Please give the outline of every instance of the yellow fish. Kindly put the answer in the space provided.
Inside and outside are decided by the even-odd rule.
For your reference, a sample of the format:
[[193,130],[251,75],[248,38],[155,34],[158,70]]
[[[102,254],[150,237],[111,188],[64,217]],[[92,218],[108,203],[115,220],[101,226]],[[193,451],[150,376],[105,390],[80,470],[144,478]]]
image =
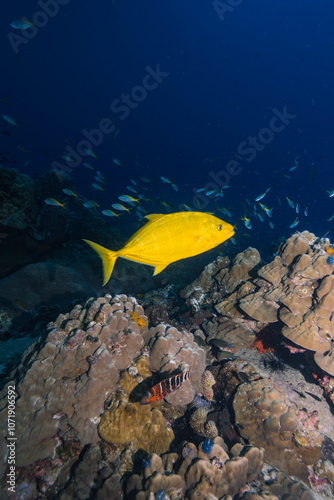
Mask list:
[[234,235],[234,230],[233,226],[210,214],[199,212],[191,212],[187,211],[167,214],[157,214],[145,215],[149,221],[128,240],[123,248],[117,251],[111,251],[89,240],[85,240],[98,254],[103,261],[104,285],[109,281],[117,258],[121,257],[126,259],[155,267],[154,276],[165,269],[169,264],[179,260],[197,255],[212,249]]

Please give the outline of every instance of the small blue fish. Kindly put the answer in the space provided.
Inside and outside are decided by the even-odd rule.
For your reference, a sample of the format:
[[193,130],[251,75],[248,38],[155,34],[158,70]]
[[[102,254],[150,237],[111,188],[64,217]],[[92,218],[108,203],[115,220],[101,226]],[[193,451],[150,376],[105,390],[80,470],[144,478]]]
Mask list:
[[268,216],[269,217],[271,218],[272,216],[272,212],[273,208],[271,209],[270,209],[263,204],[260,203],[260,205],[263,211],[264,210]]
[[132,186],[127,186],[127,189],[134,193],[138,193],[137,192]]
[[10,124],[15,126],[18,127],[18,125],[13,118],[8,115],[4,114],[3,113],[2,118],[5,120]]
[[123,211],[127,211],[130,212],[130,209],[129,209],[118,203],[114,203],[116,204],[112,204],[112,207],[117,210]]
[[196,192],[201,192],[205,190],[204,186],[203,188],[200,188],[196,189]]
[[24,30],[34,26],[34,24],[25,18],[21,18],[19,19],[13,20],[10,24],[11,27],[15,29],[22,29]]
[[327,190],[328,194],[329,192],[329,197],[333,197],[334,195],[334,190],[330,190],[332,191]]
[[107,209],[108,210],[102,210],[102,214],[107,215],[105,216],[115,217],[119,217],[120,215],[121,214],[116,214],[116,213],[112,211]]
[[97,157],[93,152],[93,151],[88,148],[83,148],[83,151],[88,155],[94,158],[98,158]]
[[83,206],[86,208],[95,208],[99,206],[98,203],[92,200],[90,200],[88,201],[83,203]]
[[219,208],[217,209],[226,215],[230,217],[232,217],[231,211],[230,213],[226,208]]
[[299,204],[297,203],[295,207],[296,211],[296,213],[299,213]]
[[308,207],[306,207],[304,211],[304,215],[307,216],[308,216]]
[[66,188],[67,189],[63,189],[63,192],[68,195],[70,196],[77,197],[79,196],[71,190]]
[[87,168],[92,169],[90,170],[94,170],[94,166],[93,168],[88,162],[83,162],[83,165]]
[[246,227],[246,228],[251,229],[252,229],[252,227],[250,219],[248,219],[245,215],[243,219],[242,217],[241,220],[243,220]]
[[270,186],[265,192],[259,195],[255,198],[255,201],[259,201],[262,200],[269,191],[271,188]]
[[65,206],[65,204],[58,201],[58,200],[52,198],[48,198],[44,200],[48,205],[55,206],[59,207],[59,206],[64,208]]
[[163,177],[160,177],[163,182],[169,184],[171,184],[171,182],[168,178],[161,176]]
[[122,167],[122,163],[116,158],[114,158],[113,161],[116,165]]
[[288,227],[293,228],[299,224],[299,221],[297,217],[292,224],[291,222],[291,225]]
[[139,199],[136,199],[128,195],[122,195],[118,197],[121,201],[126,202],[131,204],[135,203],[139,201]]
[[211,191],[206,191],[205,195],[207,196],[211,196],[214,192],[215,194],[215,190],[209,190]]
[[178,191],[178,188],[176,184],[171,184],[173,189],[176,191]]
[[97,183],[93,183],[92,186],[93,188],[101,191],[104,191],[104,188],[98,184]]
[[62,154],[62,158],[66,160],[64,161],[70,162],[74,162],[74,160],[68,155],[64,154],[63,156]]
[[106,182],[107,182],[105,178],[100,176],[101,175],[96,175],[95,178],[96,181],[102,183],[102,184],[106,184]]
[[295,205],[293,201],[287,197],[286,198],[290,207],[294,209],[295,207]]

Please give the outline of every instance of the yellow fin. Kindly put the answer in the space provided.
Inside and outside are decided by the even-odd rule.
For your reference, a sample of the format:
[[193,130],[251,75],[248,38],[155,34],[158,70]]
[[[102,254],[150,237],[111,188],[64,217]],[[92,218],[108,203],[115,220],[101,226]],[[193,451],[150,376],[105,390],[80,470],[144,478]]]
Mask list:
[[150,215],[145,215],[145,219],[146,218],[150,221],[154,221],[159,219],[165,216],[167,214],[148,214]]
[[157,265],[155,266],[155,270],[153,274],[153,276],[158,274],[164,270],[170,263],[166,263],[168,264],[163,264]]
[[95,243],[91,241],[85,239],[83,240],[95,250],[102,260],[103,266],[103,286],[106,285],[109,280],[115,264],[116,259],[119,255],[119,253],[107,249],[102,246]]

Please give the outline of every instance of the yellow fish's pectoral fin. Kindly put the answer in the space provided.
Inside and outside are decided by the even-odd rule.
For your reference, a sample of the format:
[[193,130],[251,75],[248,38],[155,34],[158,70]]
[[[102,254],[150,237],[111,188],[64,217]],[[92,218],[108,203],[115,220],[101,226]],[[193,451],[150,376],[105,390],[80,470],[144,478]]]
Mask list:
[[147,214],[149,215],[145,215],[145,219],[146,217],[150,222],[155,221],[167,215],[165,214]]
[[109,280],[113,270],[116,260],[120,253],[106,249],[106,248],[91,241],[84,239],[84,241],[89,245],[95,250],[102,260],[103,266],[103,286],[106,285]]
[[157,275],[158,274],[164,270],[170,263],[166,263],[168,264],[160,264],[155,266],[155,270],[153,274],[153,276]]

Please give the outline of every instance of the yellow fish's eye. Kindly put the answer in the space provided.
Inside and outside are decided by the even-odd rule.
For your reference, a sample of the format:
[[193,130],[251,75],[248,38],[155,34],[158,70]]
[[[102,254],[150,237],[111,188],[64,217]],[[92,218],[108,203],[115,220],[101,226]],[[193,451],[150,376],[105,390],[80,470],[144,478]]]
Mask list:
[[222,229],[222,225],[219,224],[217,227],[218,230],[220,231]]

